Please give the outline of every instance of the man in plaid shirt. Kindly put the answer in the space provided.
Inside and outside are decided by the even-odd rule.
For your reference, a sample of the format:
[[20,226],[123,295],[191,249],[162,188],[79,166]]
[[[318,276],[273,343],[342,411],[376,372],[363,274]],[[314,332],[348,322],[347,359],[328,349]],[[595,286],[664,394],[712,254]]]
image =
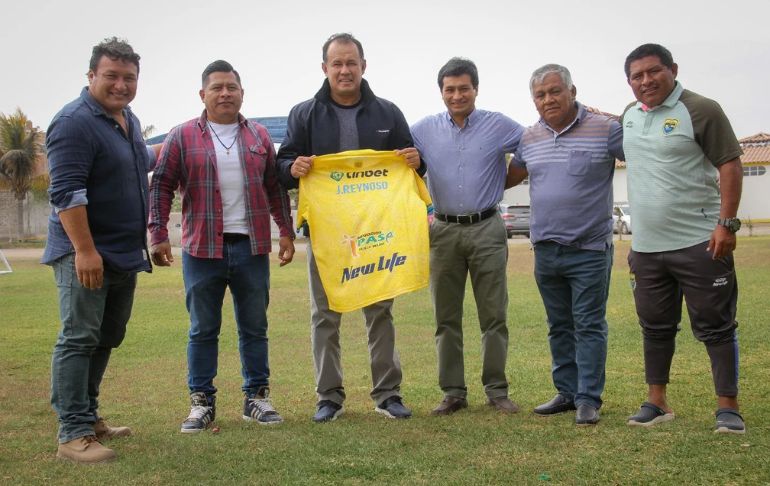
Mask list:
[[187,307],[190,317],[188,350],[188,383],[191,400],[191,412],[180,428],[182,433],[196,433],[205,429],[214,421],[216,388],[213,383],[217,370],[218,338],[221,326],[221,312],[225,291],[228,286],[233,298],[242,366],[244,401],[243,418],[263,424],[276,424],[283,421],[269,400],[269,372],[266,310],[269,298],[269,254],[272,245],[269,216],[272,216],[280,230],[279,255],[281,266],[291,262],[294,252],[292,221],[288,194],[279,183],[273,146],[267,130],[262,126],[246,119],[240,113],[243,97],[240,76],[229,63],[220,60],[210,64],[203,72],[200,96],[206,107],[201,116],[174,128],[165,140],[150,186],[150,211],[151,257],[156,266],[169,266],[173,261],[167,227],[174,191],[179,188],[182,199],[182,261]]

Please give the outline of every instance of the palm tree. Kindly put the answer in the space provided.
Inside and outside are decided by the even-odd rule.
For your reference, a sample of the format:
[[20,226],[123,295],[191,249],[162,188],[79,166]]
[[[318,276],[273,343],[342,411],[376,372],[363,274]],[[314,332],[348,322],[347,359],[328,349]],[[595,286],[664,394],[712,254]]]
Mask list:
[[156,129],[154,125],[150,124],[142,128],[141,132],[142,136],[143,139],[146,140],[152,136]]
[[43,151],[43,145],[41,144],[42,132],[30,122],[24,113],[18,108],[13,115],[6,116],[0,112],[0,173],[8,182],[17,202],[17,236],[20,240],[24,235],[24,218],[23,203],[31,186],[34,174],[35,163],[38,157]]

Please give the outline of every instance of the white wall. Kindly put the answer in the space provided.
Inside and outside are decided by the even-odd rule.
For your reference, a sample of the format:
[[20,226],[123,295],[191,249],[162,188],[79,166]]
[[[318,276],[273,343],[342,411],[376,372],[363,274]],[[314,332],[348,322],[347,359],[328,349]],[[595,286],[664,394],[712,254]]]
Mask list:
[[756,176],[745,176],[743,179],[743,188],[740,206],[738,213],[738,217],[742,219],[750,219],[756,222],[770,222],[770,164],[765,164],[765,174]]

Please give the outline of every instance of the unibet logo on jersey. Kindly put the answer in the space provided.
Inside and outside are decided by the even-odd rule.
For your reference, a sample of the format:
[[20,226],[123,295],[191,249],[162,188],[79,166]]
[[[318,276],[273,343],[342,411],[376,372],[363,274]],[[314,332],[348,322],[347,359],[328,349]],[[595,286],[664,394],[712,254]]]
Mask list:
[[404,158],[390,151],[356,150],[313,158],[313,167],[308,175],[300,179],[298,225],[307,220],[310,227],[313,253],[331,310],[345,312],[427,286],[429,253],[427,207],[431,201],[425,183],[405,162]]

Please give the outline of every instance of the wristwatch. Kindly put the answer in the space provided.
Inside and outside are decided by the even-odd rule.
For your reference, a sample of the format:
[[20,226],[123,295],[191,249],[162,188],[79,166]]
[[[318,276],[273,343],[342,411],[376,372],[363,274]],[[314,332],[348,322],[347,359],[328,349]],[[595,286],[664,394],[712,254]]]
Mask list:
[[737,218],[718,218],[717,223],[725,228],[732,233],[737,233],[741,227],[741,223],[740,219],[736,217]]

